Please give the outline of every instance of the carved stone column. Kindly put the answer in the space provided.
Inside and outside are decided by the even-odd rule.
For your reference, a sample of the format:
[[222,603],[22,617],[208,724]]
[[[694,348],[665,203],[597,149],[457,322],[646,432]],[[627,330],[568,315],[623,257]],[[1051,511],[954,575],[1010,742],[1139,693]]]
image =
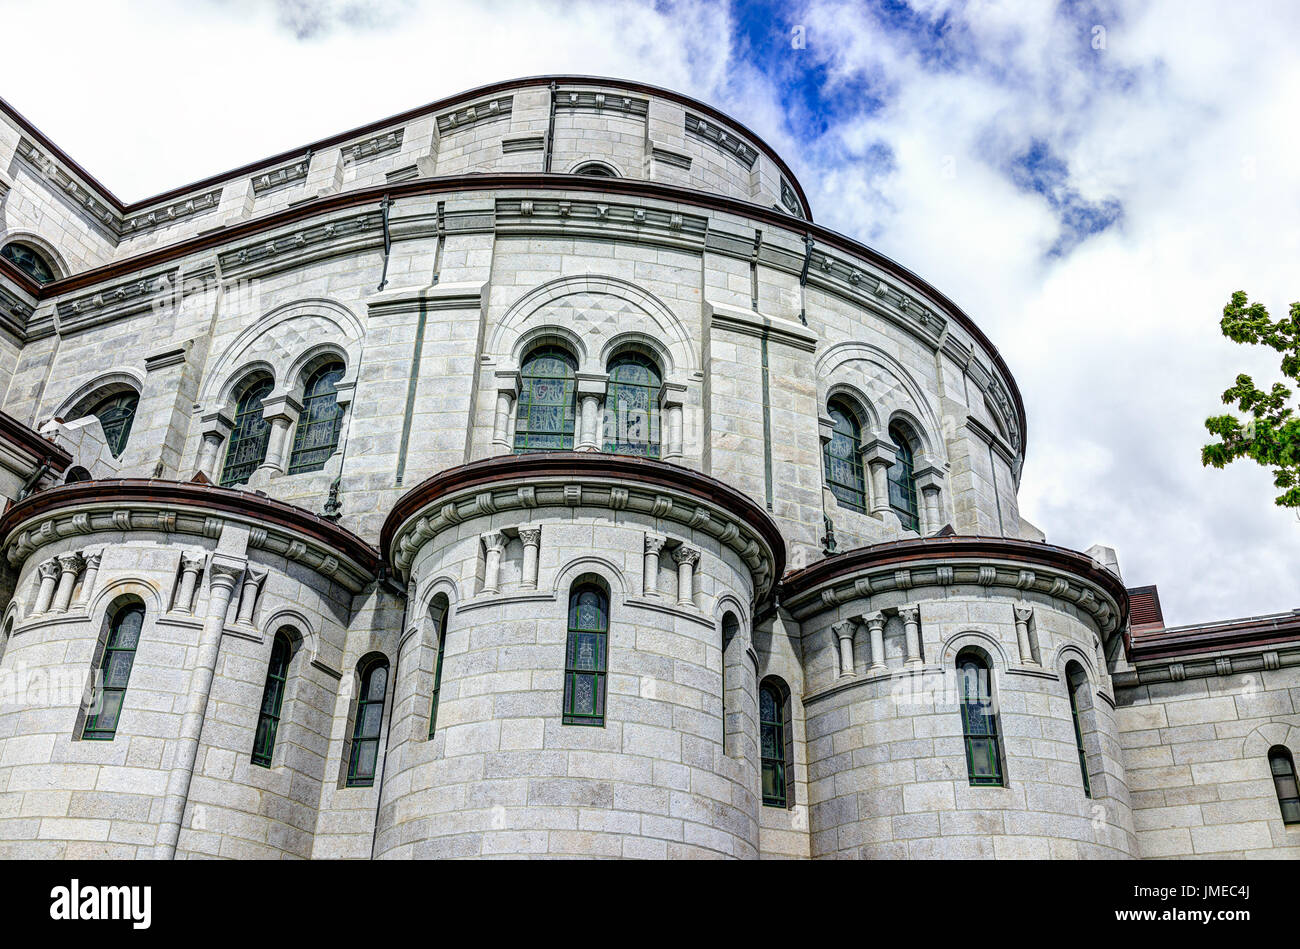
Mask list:
[[1034,659],[1029,628],[1029,624],[1033,614],[1032,608],[1016,606],[1014,610],[1017,639],[1021,662],[1030,665],[1036,664]]
[[897,612],[904,623],[905,631],[905,646],[906,652],[905,665],[909,667],[916,667],[921,665],[919,607],[915,606],[901,607]]
[[66,612],[70,604],[74,586],[84,562],[79,553],[64,553],[57,557],[60,574],[52,608],[54,612]]
[[871,513],[875,516],[883,518],[889,512],[888,479],[888,468],[896,462],[896,450],[894,445],[876,438],[864,446],[860,452],[864,464],[868,469],[871,488]]
[[524,589],[536,589],[538,584],[538,570],[541,526],[531,526],[519,528],[519,535],[523,548],[523,557],[521,585]]
[[[251,627],[253,623],[253,615],[260,590],[268,574],[268,570],[255,571],[250,567],[244,575],[243,584],[236,621],[238,625]],[[215,580],[214,574],[209,583]]]
[[84,554],[85,571],[79,603],[87,603],[90,599],[96,582],[103,552],[101,548]]
[[520,377],[518,372],[513,370],[496,371],[496,403],[492,443],[495,447],[507,451],[512,447],[512,433],[510,429],[511,414],[520,389]]
[[37,569],[40,581],[34,606],[33,613],[43,613],[49,610],[54,596],[55,586],[60,574],[60,566],[56,559],[50,559],[40,564]]
[[501,559],[506,545],[506,539],[502,531],[494,530],[483,534],[483,540],[485,547],[485,568],[483,586],[483,593],[495,594],[499,592]]
[[209,480],[215,482],[219,479],[220,455],[221,449],[233,428],[233,421],[221,411],[215,411],[201,417],[202,439],[196,469]]
[[667,539],[664,535],[649,532],[645,534],[644,545],[643,591],[646,596],[659,596],[658,580],[660,556]]
[[941,500],[941,493],[945,478],[942,468],[924,459],[915,472],[914,479],[920,500],[919,511],[922,520],[920,534],[925,536],[935,533],[943,527],[943,520]]
[[601,406],[606,394],[608,376],[603,374],[579,373],[577,377],[577,394],[579,402],[579,415],[575,440],[575,449],[581,451],[598,451],[602,449]]
[[684,545],[677,546],[672,555],[678,566],[678,605],[694,606],[693,588],[694,582],[694,571],[700,557],[700,550]]
[[684,396],[687,388],[682,384],[665,381],[660,390],[661,459],[665,461],[673,461],[681,459],[684,454]]
[[883,634],[886,621],[884,615],[879,612],[865,618],[869,630],[870,640],[871,662],[868,670],[869,674],[877,674],[886,671]]
[[266,453],[259,470],[267,470],[274,473],[281,473],[286,470],[290,430],[297,421],[301,411],[301,404],[290,395],[280,395],[267,398],[263,403],[263,417],[270,425]]
[[222,633],[232,593],[243,571],[244,560],[215,553],[209,572],[209,597],[208,612],[200,635],[197,660],[191,676],[174,765],[169,777],[155,853],[160,859],[170,859],[174,857],[192,779],[199,741],[217,661]]
[[855,675],[853,649],[854,623],[846,620],[831,627],[838,644],[839,668],[839,677],[845,677]]
[[199,574],[202,568],[205,558],[204,552],[194,551],[187,551],[182,553],[181,562],[181,574],[179,586],[174,602],[173,609],[178,612],[189,614],[193,612],[193,603]]

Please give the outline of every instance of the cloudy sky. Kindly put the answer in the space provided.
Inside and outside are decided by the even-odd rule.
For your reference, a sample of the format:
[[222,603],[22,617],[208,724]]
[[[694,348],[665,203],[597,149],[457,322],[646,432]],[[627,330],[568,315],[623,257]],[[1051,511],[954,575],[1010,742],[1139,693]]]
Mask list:
[[1271,384],[1279,361],[1223,341],[1217,323],[1230,292],[1242,288],[1280,314],[1300,293],[1300,55],[1300,3],[1091,2],[817,1],[763,3],[494,0],[203,0],[172,2],[0,0],[8,42],[0,62],[0,93],[124,200],[134,200],[482,83],[551,71],[613,75],[667,86],[708,101],[749,125],[785,156],[806,187],[817,221],[860,239],[922,274],[963,306],[1003,351],[1028,404],[1029,438],[1021,511],[1059,545],[1113,545],[1128,584],[1159,583],[1167,622],[1183,623],[1300,608],[1300,518],[1275,506],[1270,474],[1247,461],[1220,472],[1200,467],[1203,419],[1222,410],[1217,397],[1241,370]]

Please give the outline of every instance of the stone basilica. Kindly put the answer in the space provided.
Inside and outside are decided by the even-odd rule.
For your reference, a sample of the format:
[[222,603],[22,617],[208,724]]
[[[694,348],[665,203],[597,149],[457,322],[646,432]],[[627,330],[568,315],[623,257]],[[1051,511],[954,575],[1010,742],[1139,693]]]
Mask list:
[[0,855],[63,858],[699,857],[1056,858],[1300,855],[1300,612],[1166,628],[1155,587],[1126,588],[1113,550],[1056,547],[1018,514],[1017,488],[1028,442],[1024,406],[1009,367],[971,317],[920,276],[852,239],[819,226],[790,167],[746,126],[699,101],[636,82],[557,75],[489,85],[133,203],[123,203],[19,113],[0,102],[0,651]]

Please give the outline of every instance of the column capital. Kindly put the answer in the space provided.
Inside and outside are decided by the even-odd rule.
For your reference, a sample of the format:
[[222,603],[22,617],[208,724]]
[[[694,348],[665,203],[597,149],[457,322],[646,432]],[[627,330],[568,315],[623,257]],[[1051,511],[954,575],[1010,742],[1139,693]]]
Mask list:
[[1017,623],[1028,623],[1032,618],[1033,614],[1033,610],[1030,606],[1016,604],[1014,608],[1015,619]]
[[225,439],[233,429],[234,425],[233,419],[221,408],[204,414],[200,416],[201,433],[205,438],[209,436],[216,436],[221,439]]
[[579,398],[599,398],[604,396],[607,390],[609,377],[608,373],[600,373],[578,372],[575,377],[576,381],[576,391]]
[[506,545],[506,538],[503,532],[499,530],[491,530],[482,534],[482,539],[486,548],[491,551],[502,552]]
[[202,568],[207,555],[204,551],[188,551],[182,551],[181,558],[181,562],[182,570],[188,572],[196,572]]
[[698,549],[682,544],[673,550],[673,558],[679,564],[690,564],[692,567],[698,564],[700,557],[700,552]]
[[898,606],[897,612],[901,619],[906,623],[919,623],[919,606],[915,605]]
[[232,557],[228,555],[218,553],[213,555],[209,573],[209,583],[212,588],[228,591],[232,590],[239,580],[245,569],[246,561],[241,558]]
[[297,420],[301,412],[302,406],[301,402],[291,394],[282,393],[272,395],[263,400],[263,419],[269,422],[284,420],[291,424]]
[[659,405],[661,409],[683,406],[687,388],[684,383],[666,380],[661,384],[659,398]]
[[644,552],[649,554],[659,555],[667,541],[667,537],[661,534],[646,532],[644,540]]
[[518,528],[518,533],[521,543],[525,546],[535,546],[540,543],[541,525],[531,525]]
[[873,439],[863,444],[860,453],[863,463],[873,467],[881,466],[886,467],[892,466],[896,462],[897,450],[892,443],[879,439]]
[[38,574],[42,580],[56,580],[60,573],[60,567],[57,558],[52,558],[41,563],[37,568]]
[[861,619],[864,624],[873,631],[882,630],[886,624],[886,618],[882,612],[879,611],[868,615],[864,615]]
[[521,389],[521,378],[518,369],[499,369],[494,372],[494,389],[499,394],[506,394],[513,398],[517,397]]
[[855,624],[850,620],[846,620],[839,623],[834,624],[831,628],[837,638],[841,640],[853,638],[855,630],[854,631]]
[[61,573],[70,573],[75,574],[79,572],[84,564],[84,560],[80,553],[74,552],[67,552],[57,556],[58,565]]
[[83,553],[83,559],[87,569],[97,569],[100,565],[103,552],[102,547]]

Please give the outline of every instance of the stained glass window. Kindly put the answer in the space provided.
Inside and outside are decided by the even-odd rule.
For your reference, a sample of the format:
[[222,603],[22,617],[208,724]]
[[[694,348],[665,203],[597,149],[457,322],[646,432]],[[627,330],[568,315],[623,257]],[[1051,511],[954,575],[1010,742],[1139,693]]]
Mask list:
[[837,402],[828,404],[828,413],[833,423],[831,439],[824,444],[824,460],[826,483],[839,503],[858,511],[865,512],[866,504],[864,475],[862,462],[860,425],[847,405]]
[[288,637],[281,631],[275,636],[264,689],[251,759],[253,764],[269,768],[271,764],[281,711],[287,678],[291,647]]
[[1300,824],[1300,790],[1297,785],[1297,778],[1292,756],[1289,750],[1282,746],[1274,746],[1269,752],[1269,761],[1284,824]]
[[957,664],[963,730],[970,785],[975,786],[1001,786],[1003,782],[1000,756],[997,715],[992,703],[990,670],[983,660],[969,654],[960,658]]
[[264,379],[251,384],[238,401],[223,472],[220,482],[221,486],[232,486],[246,483],[259,465],[264,461],[270,432],[270,425],[263,417],[263,401],[272,389],[271,379]]
[[1067,668],[1067,686],[1084,792],[1087,797],[1091,798],[1090,780],[1083,738],[1079,707],[1080,692],[1088,687],[1086,675],[1076,663],[1071,663]]
[[56,275],[53,268],[43,255],[28,245],[16,242],[10,242],[0,249],[0,255],[20,269],[38,283],[43,284],[53,281]]
[[901,425],[890,425],[889,435],[896,447],[896,460],[888,469],[888,490],[890,507],[896,513],[905,529],[917,531],[919,527],[918,509],[914,470],[913,440]]
[[367,666],[361,678],[361,688],[357,708],[346,786],[372,786],[375,778],[380,735],[388,677],[388,663],[381,659],[376,659]]
[[521,391],[517,415],[515,452],[555,450],[571,450],[574,446],[574,434],[576,414],[576,362],[568,352],[556,346],[546,346],[533,351],[525,361],[521,373]]
[[762,803],[768,806],[787,807],[787,781],[786,736],[785,705],[784,698],[775,684],[766,681],[761,684],[759,694],[760,739],[761,743]]
[[435,734],[440,692],[440,688],[445,650],[446,634],[445,627],[446,611],[444,610],[438,622],[437,653],[435,663],[434,677],[429,722],[429,731],[428,736],[431,740]]
[[563,715],[564,724],[603,726],[605,713],[608,632],[608,602],[602,590],[589,585],[578,588],[571,594],[567,636]]
[[85,720],[82,736],[84,740],[103,740],[110,741],[114,738],[121,712],[145,615],[143,605],[129,605],[118,610],[111,620],[109,634],[96,679],[90,711]]
[[293,447],[287,473],[294,474],[320,470],[337,448],[343,413],[337,402],[336,384],[345,371],[343,363],[331,363],[315,371],[306,382],[302,409],[297,424]]
[[112,395],[98,403],[91,412],[99,419],[108,447],[114,457],[120,457],[127,444],[138,403],[138,395],[133,392]]
[[617,357],[610,366],[606,402],[604,452],[658,458],[660,454],[660,423],[659,402],[662,380],[658,368],[650,358],[640,353],[632,352]]

